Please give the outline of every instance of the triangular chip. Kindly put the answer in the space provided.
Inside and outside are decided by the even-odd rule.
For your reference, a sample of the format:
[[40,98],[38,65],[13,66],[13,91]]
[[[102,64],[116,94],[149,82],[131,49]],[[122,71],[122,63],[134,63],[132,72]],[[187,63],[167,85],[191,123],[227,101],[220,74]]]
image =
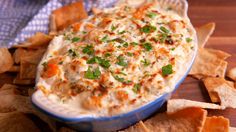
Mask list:
[[223,84],[219,86],[214,89],[215,93],[216,91],[220,99],[221,105],[222,106],[234,108],[236,108],[236,89],[226,84]]
[[167,113],[172,113],[179,110],[189,107],[197,107],[209,109],[223,109],[225,108],[221,106],[216,104],[210,103],[201,102],[189,100],[183,99],[170,99],[172,100],[168,100],[167,105]]
[[[171,114],[162,113],[158,114],[144,122],[145,127],[149,130],[151,131],[164,132],[201,132],[207,115],[207,111],[200,108],[193,107],[189,107],[175,112]],[[125,130],[127,132],[133,131],[139,131],[139,128],[141,127],[131,127]]]
[[0,113],[0,126],[1,130],[0,131],[5,132],[40,132],[40,129],[35,125],[33,121],[28,118],[27,116],[22,113],[18,112],[12,112],[8,113]]
[[139,122],[132,126],[127,129],[123,130],[125,131],[119,131],[122,132],[150,132],[152,131],[148,129],[143,122],[144,121],[139,121]]
[[47,46],[52,39],[52,36],[50,36],[40,32],[37,32],[34,36],[30,37],[27,41],[22,44],[16,45],[12,47],[17,48],[25,48],[34,49],[38,49],[38,48]]
[[14,65],[6,72],[14,72],[12,73],[16,72],[19,72],[20,70],[20,66]]
[[189,74],[193,76],[197,76],[198,80],[199,79],[206,77],[216,77],[221,76],[219,77],[224,77],[227,66],[227,62],[223,60],[229,57],[229,54],[222,51],[216,50],[211,49],[199,48],[198,54],[193,65],[191,70]]
[[88,16],[84,8],[83,3],[84,2],[80,1],[62,7],[53,11],[51,17],[50,31],[58,31],[62,30],[72,24],[87,17]]
[[14,62],[13,63],[13,59],[10,53],[7,48],[0,48],[0,61],[1,59],[0,64],[0,73],[3,73],[7,71],[12,67]]
[[205,78],[203,81],[206,88],[210,97],[212,102],[220,102],[219,96],[218,95],[214,90],[214,89],[223,84],[226,84],[230,86],[231,87],[233,87],[234,83],[233,85],[233,82],[225,80],[224,78],[208,77],[209,78]]
[[31,63],[27,61],[23,60],[22,59],[20,66],[20,79],[34,79],[36,76],[37,64]]
[[17,48],[19,49],[16,49],[13,55],[14,62],[17,64],[19,64],[21,60],[21,59],[23,56],[27,56],[26,55],[27,50],[22,48]]
[[236,81],[236,67],[235,67],[231,69],[227,72],[227,77],[231,78],[232,80]]
[[207,42],[210,36],[211,36],[215,29],[215,23],[209,23],[207,24],[206,24],[200,27],[196,28],[197,35],[198,39],[198,43],[199,47],[202,47],[203,48]]
[[3,95],[9,95],[7,94],[15,95],[20,93],[16,88],[18,87],[15,85],[9,84],[5,84],[1,87],[0,92],[0,96]]
[[212,117],[207,117],[205,122],[204,125],[202,132],[228,132],[229,130],[229,121],[228,119],[221,116],[218,117],[214,116]]

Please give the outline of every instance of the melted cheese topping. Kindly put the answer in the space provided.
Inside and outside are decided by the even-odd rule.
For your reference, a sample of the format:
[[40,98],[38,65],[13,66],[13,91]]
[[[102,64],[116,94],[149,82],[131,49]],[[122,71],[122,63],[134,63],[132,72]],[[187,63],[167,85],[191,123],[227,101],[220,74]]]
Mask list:
[[178,71],[185,72],[181,67],[187,63],[187,57],[192,56],[194,45],[194,34],[188,19],[183,19],[173,11],[159,8],[155,5],[149,4],[136,9],[128,6],[117,7],[110,9],[105,9],[103,12],[90,17],[85,21],[75,24],[63,34],[55,37],[49,46],[47,51],[40,64],[38,70],[38,80],[36,86],[51,98],[55,98],[64,104],[75,109],[81,113],[81,115],[87,114],[88,115],[103,116],[120,114],[134,109],[147,103],[155,99],[162,94],[173,90],[178,77]]

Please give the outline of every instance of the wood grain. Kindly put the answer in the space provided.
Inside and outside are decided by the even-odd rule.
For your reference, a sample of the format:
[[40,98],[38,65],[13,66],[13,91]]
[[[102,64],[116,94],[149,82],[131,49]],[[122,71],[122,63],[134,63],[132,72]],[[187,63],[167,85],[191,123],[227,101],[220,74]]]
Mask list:
[[[233,55],[227,59],[228,63],[229,63],[228,68],[229,69],[236,66],[236,0],[223,0],[225,1],[219,0],[189,0],[189,12],[188,14],[194,26],[199,26],[206,23],[211,22],[216,22],[216,29],[214,33],[208,42],[206,46],[208,48],[220,49],[229,53]],[[197,80],[190,77],[187,77],[180,87],[178,89],[172,96],[172,98],[181,98],[199,101],[211,102],[207,92],[202,82]],[[225,110],[207,110],[210,116],[216,115],[220,115],[229,118],[231,126],[236,127],[236,109],[229,108]]]

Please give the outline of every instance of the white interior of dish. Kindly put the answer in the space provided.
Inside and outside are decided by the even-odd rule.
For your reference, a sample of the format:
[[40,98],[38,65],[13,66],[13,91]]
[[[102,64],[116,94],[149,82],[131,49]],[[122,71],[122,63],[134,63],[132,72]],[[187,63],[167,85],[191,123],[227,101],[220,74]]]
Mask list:
[[[61,117],[70,118],[82,118],[83,116],[83,115],[74,109],[69,107],[56,99],[53,99],[53,97],[49,98],[46,96],[44,94],[41,90],[38,90],[33,94],[32,99],[33,103],[42,109],[50,113],[52,113]],[[188,16],[187,15],[187,11],[188,5],[186,1],[184,0],[157,0],[158,1],[159,2],[161,6],[167,6],[172,8],[181,16],[189,20]],[[197,52],[197,38],[196,33],[193,27],[194,26],[191,26],[193,31],[194,31],[195,37],[194,41],[195,40],[194,44],[195,44],[194,52],[190,55],[189,55],[187,59],[188,64],[181,66],[182,72],[180,69],[177,73],[175,73],[179,75],[175,77],[176,83],[174,84],[176,84],[185,76],[187,71],[191,66],[193,62]],[[166,92],[172,92],[175,86],[174,87],[170,89]],[[146,1],[150,2],[157,1],[155,0],[147,0]],[[129,0],[122,0],[123,2],[127,2]],[[97,115],[90,115],[90,117],[94,117]],[[134,5],[137,6],[138,4]],[[158,98],[158,97],[159,96],[155,97]],[[85,116],[87,117],[88,116],[84,115]],[[135,0],[130,0],[133,1]]]

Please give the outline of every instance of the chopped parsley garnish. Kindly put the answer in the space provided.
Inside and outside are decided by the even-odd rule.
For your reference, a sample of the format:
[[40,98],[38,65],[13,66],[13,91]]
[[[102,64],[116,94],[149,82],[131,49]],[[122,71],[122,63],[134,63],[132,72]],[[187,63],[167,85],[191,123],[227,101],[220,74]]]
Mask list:
[[111,56],[111,53],[105,53],[105,55],[103,56],[107,57]]
[[127,55],[131,57],[133,56],[133,53],[129,52],[127,52]]
[[96,63],[105,68],[109,68],[110,66],[110,61],[102,58],[100,57],[95,56],[91,58],[92,59],[87,60],[87,64],[92,64]]
[[108,35],[104,36],[101,40],[103,42],[107,42],[108,38]]
[[191,41],[192,43],[192,39],[190,38],[186,38],[186,42],[190,43]]
[[131,42],[130,44],[135,46],[139,44],[136,42]]
[[127,48],[128,47],[128,43],[126,41],[123,45],[123,47]]
[[143,48],[144,47],[146,51],[148,51],[152,50],[152,46],[151,43],[146,42],[146,43],[143,44]]
[[68,53],[71,57],[78,57],[79,55],[76,51],[75,49],[70,49],[69,48]]
[[83,35],[84,34],[88,33],[86,31],[82,31]]
[[146,25],[139,30],[142,32],[147,33],[151,33],[155,31],[156,29],[157,28],[151,25]]
[[91,45],[87,45],[87,46],[83,48],[82,52],[88,54],[88,55],[92,55],[94,52],[93,46]]
[[150,61],[149,61],[146,59],[140,61],[142,62],[144,66],[146,66],[150,65]]
[[166,76],[173,73],[172,65],[170,64],[167,65],[162,67],[162,75],[165,76]]
[[157,14],[153,12],[151,12],[146,15],[150,18],[155,18]]
[[88,79],[98,79],[100,77],[101,73],[98,67],[93,71],[92,72],[91,67],[89,67],[87,71],[85,73],[84,77]]
[[122,32],[118,32],[118,34],[123,34],[127,31],[120,31]]
[[170,31],[164,27],[162,25],[160,28],[161,31],[168,34]]
[[172,51],[176,50],[174,49],[176,48],[171,48]]
[[132,82],[131,80],[127,80],[127,81],[123,78],[116,75],[112,77],[116,78],[114,79],[122,83],[128,84]]
[[46,69],[48,64],[49,63],[46,62],[42,63],[43,68]]
[[63,61],[61,61],[57,64],[62,65],[63,63]]
[[121,66],[125,66],[123,67],[128,66],[128,63],[123,56],[122,57],[121,55],[117,57],[117,61],[118,60],[116,64],[120,65]]
[[111,27],[111,31],[113,31],[118,28],[113,25]]
[[120,38],[116,38],[111,41],[115,41],[119,43],[124,43],[125,41]]
[[137,93],[140,89],[141,87],[142,86],[138,83],[136,83],[133,88],[133,90],[132,88],[133,92]]
[[79,37],[75,37],[73,38],[72,39],[72,43],[77,42],[81,39]]

